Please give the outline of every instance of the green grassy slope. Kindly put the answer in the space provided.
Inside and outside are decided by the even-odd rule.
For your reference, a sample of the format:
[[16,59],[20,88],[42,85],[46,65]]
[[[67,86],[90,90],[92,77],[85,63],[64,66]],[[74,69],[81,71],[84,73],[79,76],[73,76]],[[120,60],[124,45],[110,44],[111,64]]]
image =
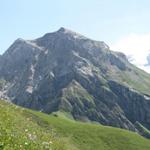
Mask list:
[[131,88],[135,89],[141,93],[145,94],[150,95],[150,74],[140,69],[135,66],[130,64],[130,72],[129,70],[121,71],[120,70],[116,71],[112,69],[110,70],[112,71],[108,72],[108,79],[115,80],[113,81],[119,82],[119,83]]
[[0,115],[1,113],[0,122],[0,150],[40,150],[99,150],[150,150],[150,141],[134,133],[127,131],[110,127],[106,127],[99,125],[94,124],[77,122],[73,120],[69,119],[62,115],[58,113],[57,115],[47,115],[42,113],[29,110],[21,108],[12,104],[4,102],[5,101],[0,101]]
[[0,100],[0,150],[50,150],[51,147],[52,149],[53,150],[65,150],[67,149],[64,144],[65,142],[64,140],[57,136],[55,131],[49,126],[45,124],[45,122],[39,119],[33,115],[23,108],[21,108],[15,105]]

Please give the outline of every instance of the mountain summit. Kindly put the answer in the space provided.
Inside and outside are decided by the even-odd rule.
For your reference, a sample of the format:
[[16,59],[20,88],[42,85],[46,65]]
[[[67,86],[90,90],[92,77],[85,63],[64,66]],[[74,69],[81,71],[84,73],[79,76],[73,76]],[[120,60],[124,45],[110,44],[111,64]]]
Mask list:
[[98,122],[102,124],[118,127],[140,132],[135,124],[136,122],[150,129],[150,95],[149,97],[150,89],[150,75],[137,68],[128,62],[126,56],[122,53],[111,51],[108,45],[101,41],[95,41],[85,37],[77,33],[61,27],[58,31],[52,33],[48,33],[41,37],[34,40],[26,40],[20,39],[16,40],[0,58],[0,96],[9,100],[19,105],[49,113],[56,111],[64,111],[70,114],[76,119],[85,121],[89,120]]

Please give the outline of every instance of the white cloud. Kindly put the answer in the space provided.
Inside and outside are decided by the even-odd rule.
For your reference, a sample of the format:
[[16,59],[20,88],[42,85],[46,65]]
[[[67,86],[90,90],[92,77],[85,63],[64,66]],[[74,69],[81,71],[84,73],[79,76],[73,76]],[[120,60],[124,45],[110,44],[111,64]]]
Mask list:
[[131,56],[132,60],[131,62],[136,65],[142,69],[143,69],[148,72],[150,72],[150,67],[145,67],[144,65],[148,63],[147,61],[147,57],[150,52],[150,34],[136,35],[138,34],[131,34],[117,41],[113,44],[110,46],[112,50],[119,51],[123,52],[124,53],[129,56]]

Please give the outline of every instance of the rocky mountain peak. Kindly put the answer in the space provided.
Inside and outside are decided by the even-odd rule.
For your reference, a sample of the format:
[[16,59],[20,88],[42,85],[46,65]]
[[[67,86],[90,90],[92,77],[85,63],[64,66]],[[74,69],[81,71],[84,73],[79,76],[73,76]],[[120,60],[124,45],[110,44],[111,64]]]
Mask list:
[[45,34],[43,37],[36,39],[36,42],[41,44],[41,40],[43,44],[43,41],[47,41],[47,43],[54,40],[56,41],[57,39],[60,40],[69,40],[73,42],[80,40],[88,40],[88,38],[78,33],[66,28],[62,27],[60,29],[54,32]]
[[57,31],[55,32],[59,33],[63,33],[62,34],[71,36],[75,38],[82,38],[80,37],[87,39],[89,38],[85,37],[82,35],[69,29],[62,27]]
[[25,42],[25,40],[21,38],[19,38],[14,42]]
[[33,41],[34,43],[40,47],[42,47],[48,51],[46,53],[50,50],[56,53],[62,53],[62,52],[68,55],[68,53],[75,51],[81,55],[86,55],[99,56],[102,52],[103,51],[108,51],[109,49],[109,47],[105,42],[101,41],[96,41],[86,37],[78,33],[71,30],[67,29],[63,27],[60,28],[60,29],[55,32],[45,34],[45,35],[40,38],[37,39]]
[[[108,45],[101,41],[96,41],[85,37],[68,29],[62,27],[56,32],[46,34],[42,37],[34,40],[26,40],[20,39],[16,40],[4,54],[0,58],[0,78],[6,81],[3,93],[13,102],[19,105],[42,111],[48,113],[62,109],[68,112],[76,119],[84,117],[88,117],[90,120],[99,122],[106,125],[111,125],[132,130],[136,130],[133,122],[138,121],[149,128],[150,121],[148,117],[150,116],[149,105],[150,107],[150,101],[141,94],[139,93],[146,93],[149,99],[150,87],[150,79],[149,75],[136,68],[127,61],[125,54],[114,52],[109,49]],[[140,91],[135,93],[135,90]]]
[[60,29],[56,32],[67,32],[72,31],[64,27],[60,27]]

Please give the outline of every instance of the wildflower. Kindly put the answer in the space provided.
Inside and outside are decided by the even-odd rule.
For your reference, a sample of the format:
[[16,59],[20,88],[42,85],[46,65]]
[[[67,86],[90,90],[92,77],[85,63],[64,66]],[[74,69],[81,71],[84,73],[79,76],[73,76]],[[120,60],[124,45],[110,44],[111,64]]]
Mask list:
[[27,141],[26,143],[25,141],[25,145],[28,145]]
[[28,129],[25,129],[25,132],[28,132]]
[[28,134],[29,139],[34,141],[34,139],[35,141],[37,137],[35,136],[37,135]]
[[49,145],[49,143],[44,141],[44,142],[41,143],[44,145]]

